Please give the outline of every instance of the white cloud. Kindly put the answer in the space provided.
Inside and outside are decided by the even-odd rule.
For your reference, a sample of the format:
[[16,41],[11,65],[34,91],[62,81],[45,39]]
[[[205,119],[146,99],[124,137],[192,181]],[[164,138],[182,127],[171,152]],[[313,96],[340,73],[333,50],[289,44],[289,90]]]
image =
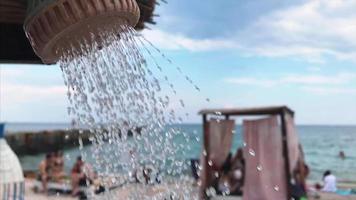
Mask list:
[[[1,80],[0,85],[0,95],[1,101],[3,105],[10,106],[16,106],[20,104],[25,104],[29,102],[39,102],[43,101],[46,105],[47,103],[56,101],[56,102],[65,100],[66,96],[66,89],[65,85],[44,83],[42,84],[35,84],[34,82],[39,81],[36,79],[40,79],[43,81],[47,81],[43,77],[35,75],[28,72],[32,69],[29,65],[28,68],[23,68],[12,66],[10,67],[5,67],[0,69]],[[39,70],[38,73],[42,73]]]
[[67,90],[62,80],[60,69],[56,66],[32,65],[10,65],[0,64],[0,120],[12,122],[58,122],[69,121],[70,119],[67,114],[68,101],[66,96]]
[[225,49],[233,49],[243,53],[249,56],[286,57],[292,57],[305,60],[316,63],[324,63],[326,56],[332,56],[342,60],[351,60],[356,62],[356,11],[356,0],[311,0],[301,4],[285,8],[268,13],[264,15],[243,29],[230,36],[223,39],[196,39],[187,37],[181,34],[177,34],[169,33],[158,30],[147,30],[143,31],[143,35],[159,47],[164,49],[177,50],[183,49],[191,51],[203,51]]
[[240,40],[240,45],[244,46],[246,50],[261,55],[274,57],[275,56],[296,56],[301,57],[310,61],[322,61],[325,55],[331,55],[341,59],[349,59],[356,60],[355,56],[356,52],[356,12],[354,12],[356,5],[356,0],[312,0],[300,5],[287,8],[287,9],[276,11],[266,16],[264,16],[247,28],[238,34],[238,38],[244,38],[244,40]]
[[264,87],[271,87],[276,86],[281,84],[284,85],[290,84],[309,85],[341,85],[349,83],[356,79],[356,74],[352,73],[339,73],[333,76],[317,75],[310,75],[292,74],[284,76],[279,78],[273,79],[264,79],[248,77],[236,78],[228,78],[224,79],[225,82],[242,85],[248,85]]
[[282,83],[287,83],[306,84],[324,84],[335,85],[348,83],[354,79],[356,78],[356,74],[350,73],[340,73],[333,76],[313,75],[289,75],[284,78],[280,79]]
[[310,86],[306,86],[301,88],[304,90],[315,94],[327,95],[338,94],[356,94],[356,88],[351,88],[333,87],[320,87]]
[[246,77],[244,78],[228,78],[224,80],[225,82],[230,83],[241,85],[249,85],[263,87],[271,87],[276,85],[279,81],[273,80],[264,79],[260,79],[254,78]]
[[66,88],[63,86],[44,86],[46,85],[40,86],[27,85],[13,84],[1,84],[1,100],[3,104],[8,106],[22,104],[20,103],[36,102],[40,102],[42,101],[47,103],[52,101],[64,101],[66,97]]
[[196,39],[190,38],[180,34],[173,34],[158,30],[144,30],[142,33],[144,37],[148,39],[152,43],[160,48],[172,50],[179,50],[184,49],[182,50],[197,51],[207,51],[225,49],[230,49],[237,48],[237,46],[233,41],[222,39]]
[[41,86],[24,85],[18,84],[2,84],[1,89],[0,96],[1,106],[0,118],[5,121],[16,122],[62,122],[70,120],[66,112],[67,103],[66,96],[66,88],[61,86],[49,86],[45,85]]
[[317,72],[321,71],[321,68],[316,66],[310,66],[312,67],[308,67],[307,70],[311,72]]

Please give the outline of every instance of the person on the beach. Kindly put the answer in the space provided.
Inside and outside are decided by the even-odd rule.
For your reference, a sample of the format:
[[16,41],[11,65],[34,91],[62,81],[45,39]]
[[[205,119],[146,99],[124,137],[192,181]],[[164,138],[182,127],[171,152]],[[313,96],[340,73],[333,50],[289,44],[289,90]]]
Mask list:
[[230,184],[228,174],[231,169],[231,167],[232,153],[230,152],[227,157],[222,166],[221,169],[217,170],[216,170],[215,174],[218,175],[215,179],[214,181],[215,189],[217,190],[217,194],[227,194],[230,190]]
[[45,159],[40,162],[39,167],[39,178],[42,183],[43,188],[43,192],[46,193],[47,193],[47,184],[48,182],[51,178],[51,170],[52,154],[46,154],[46,155]]
[[324,187],[323,185],[322,191],[327,192],[336,192],[337,190],[337,181],[336,177],[332,174],[330,170],[328,170],[324,173],[323,177]]
[[53,177],[54,181],[58,182],[62,182],[66,175],[64,171],[64,163],[63,152],[59,151],[54,154],[53,163]]
[[91,166],[83,161],[81,156],[78,156],[76,162],[73,167],[71,172],[72,186],[72,194],[73,196],[77,196],[79,193],[79,187],[81,186],[85,186],[92,182],[95,177],[95,174],[92,169]]
[[82,160],[81,156],[78,156],[76,162],[73,167],[71,171],[72,189],[72,195],[74,196],[78,195],[79,191],[79,187],[80,183],[81,182],[85,181],[85,175],[83,171],[84,162]]
[[231,162],[231,169],[229,173],[230,181],[231,188],[230,189],[232,195],[242,195],[242,188],[244,183],[245,165],[245,160],[243,156],[243,149],[239,147],[236,153]]
[[127,166],[128,173],[130,177],[129,177],[131,181],[136,180],[137,182],[137,175],[138,165],[135,158],[136,157],[135,153],[136,153],[135,149],[130,149],[128,152],[123,154],[121,162],[125,163],[129,166]]
[[308,166],[305,162],[304,157],[304,153],[302,148],[300,144],[299,146],[299,148],[300,154],[295,167],[292,174],[292,177],[294,181],[292,185],[291,186],[291,193],[293,198],[297,200],[304,199],[307,197],[307,192],[308,188],[307,187],[306,180],[310,172],[310,170]]
[[231,152],[229,155],[225,163],[224,163],[222,171],[221,176],[218,180],[218,184],[217,189],[218,189],[218,193],[222,193],[234,195],[242,195],[242,190],[244,179],[244,163],[243,152],[242,148],[239,148],[234,156],[232,158]]

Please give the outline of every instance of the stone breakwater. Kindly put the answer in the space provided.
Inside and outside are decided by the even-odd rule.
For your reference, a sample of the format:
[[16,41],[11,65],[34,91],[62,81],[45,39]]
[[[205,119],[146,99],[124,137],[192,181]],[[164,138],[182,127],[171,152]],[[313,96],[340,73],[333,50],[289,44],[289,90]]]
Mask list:
[[79,146],[79,142],[78,138],[82,138],[83,145],[90,144],[89,137],[90,139],[90,132],[87,130],[77,130],[53,130],[49,131],[29,132],[19,132],[15,134],[4,135],[7,141],[10,146],[17,155],[32,155],[36,154],[56,151]]

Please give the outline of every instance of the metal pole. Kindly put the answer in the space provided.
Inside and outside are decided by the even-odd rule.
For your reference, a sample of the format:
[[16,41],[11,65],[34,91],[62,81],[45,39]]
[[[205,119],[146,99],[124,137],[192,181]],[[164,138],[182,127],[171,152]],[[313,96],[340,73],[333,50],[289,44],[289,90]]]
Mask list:
[[281,121],[282,140],[283,150],[283,155],[285,163],[286,179],[287,192],[288,200],[291,199],[291,183],[290,185],[291,177],[290,171],[289,154],[288,149],[287,130],[285,116],[286,115],[285,110],[282,110],[281,115],[280,113]]

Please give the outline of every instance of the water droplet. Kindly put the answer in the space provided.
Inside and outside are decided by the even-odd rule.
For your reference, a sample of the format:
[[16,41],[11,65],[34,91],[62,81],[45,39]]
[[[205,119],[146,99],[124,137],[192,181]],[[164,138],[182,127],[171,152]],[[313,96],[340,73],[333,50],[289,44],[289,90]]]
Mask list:
[[201,186],[202,183],[201,180],[198,180],[197,185],[200,186]]
[[116,178],[112,177],[114,178],[111,178],[111,181],[114,185],[116,182]]
[[198,168],[200,170],[202,170],[203,169],[201,165],[199,165]]
[[79,146],[79,150],[82,150],[83,148],[83,142],[81,137],[78,138]]
[[66,161],[67,159],[68,161],[72,159],[71,158],[69,154],[65,154]]
[[253,149],[249,149],[249,153],[251,156],[255,156],[255,151]]
[[217,172],[214,173],[215,177],[219,177],[219,173]]
[[183,100],[179,100],[182,107],[185,107],[184,101]]
[[215,197],[217,195],[216,190],[212,187],[208,188],[206,191],[206,195],[209,197]]
[[210,159],[208,162],[209,167],[210,166],[214,165],[213,164],[213,163]]
[[274,186],[274,190],[278,192],[279,191],[279,187],[278,186]]

